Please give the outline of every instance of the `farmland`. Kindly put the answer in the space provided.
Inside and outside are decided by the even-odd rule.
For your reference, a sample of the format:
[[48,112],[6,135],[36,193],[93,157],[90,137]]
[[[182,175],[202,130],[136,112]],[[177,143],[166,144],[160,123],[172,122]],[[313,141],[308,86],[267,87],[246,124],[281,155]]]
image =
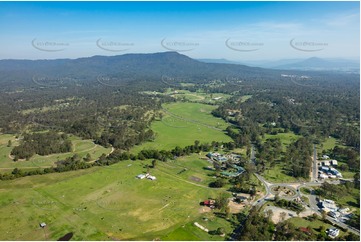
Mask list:
[[[0,136],[0,171],[7,171],[11,170],[15,168],[30,169],[48,167],[53,165],[56,161],[65,159],[65,158],[73,156],[75,153],[81,157],[85,157],[88,152],[94,160],[104,153],[107,154],[111,151],[111,148],[105,148],[101,146],[94,144],[92,140],[83,140],[76,136],[69,136],[73,146],[72,152],[65,153],[53,154],[45,156],[35,155],[28,160],[22,160],[15,162],[11,159],[10,153],[14,146],[18,146],[19,142],[13,135],[4,134]],[[10,139],[12,144],[9,148],[7,145]]]
[[[202,239],[211,240],[210,235],[189,224],[203,216],[200,210],[199,202],[220,192],[187,179],[184,175],[178,177],[179,169],[170,169],[165,173],[165,164],[151,170],[151,174],[157,177],[155,181],[135,179],[135,176],[147,170],[143,166],[151,161],[125,161],[109,167],[98,167],[85,170],[63,173],[21,178],[14,181],[3,181],[0,185],[0,214],[1,220],[8,222],[0,227],[1,240],[55,240],[70,232],[74,233],[74,240],[108,240],[112,239],[133,240],[149,240],[159,238],[167,234],[172,238],[174,233],[178,233],[181,226],[186,225],[186,231],[196,229],[196,234],[202,232]],[[209,225],[214,226],[220,223],[226,226],[228,233],[232,227],[220,218],[213,218],[215,224]],[[203,164],[198,165],[191,164],[191,175],[202,172],[200,168]],[[39,222],[45,222],[48,226],[43,230],[39,226]],[[184,232],[184,238],[189,238],[193,232]],[[212,239],[222,240],[219,236]],[[198,162],[193,156],[192,162]],[[192,238],[199,238],[194,234]]]
[[201,142],[206,142],[210,143],[213,141],[223,142],[222,141],[228,142],[232,139],[221,130],[227,128],[227,123],[220,118],[216,118],[211,115],[211,111],[217,107],[209,105],[196,103],[186,103],[178,102],[176,103],[167,104],[163,106],[167,110],[161,120],[153,122],[151,128],[155,131],[156,136],[154,141],[145,143],[139,146],[134,147],[132,151],[134,152],[138,152],[143,149],[156,149],[160,150],[162,149],[169,150],[177,146],[182,147],[193,144],[195,140],[199,140]]

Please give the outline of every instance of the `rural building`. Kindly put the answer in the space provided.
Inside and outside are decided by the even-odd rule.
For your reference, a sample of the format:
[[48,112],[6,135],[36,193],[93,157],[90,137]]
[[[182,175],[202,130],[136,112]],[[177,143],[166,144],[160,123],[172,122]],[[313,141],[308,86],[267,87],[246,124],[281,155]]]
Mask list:
[[156,180],[156,177],[154,176],[148,175],[147,178],[151,180]]
[[342,174],[336,169],[334,168],[330,168],[329,171],[331,174],[336,176],[337,177],[342,178]]
[[215,200],[210,199],[208,200],[203,201],[203,205],[206,206],[211,207],[209,206],[214,206],[215,204]]
[[329,237],[334,238],[338,236],[339,234],[339,230],[335,228],[331,228],[326,231]]
[[300,227],[299,229],[300,231],[305,233],[309,235],[311,234],[311,233],[310,229],[304,227]]
[[322,165],[325,166],[330,166],[330,160],[324,160],[323,162],[322,160]]
[[39,224],[41,228],[45,228],[46,227],[46,223],[43,222]]
[[339,209],[338,208],[334,201],[332,200],[325,199],[322,201],[320,201],[319,206],[323,211],[327,212],[331,212],[331,211],[335,212]]
[[328,172],[329,171],[329,167],[327,166],[321,166],[320,170],[324,172]]
[[329,159],[331,158],[327,155],[323,155],[322,158],[323,159]]
[[337,166],[338,164],[337,160],[331,160],[331,164],[334,166]]
[[143,174],[140,174],[135,177],[139,179],[143,179],[147,176]]

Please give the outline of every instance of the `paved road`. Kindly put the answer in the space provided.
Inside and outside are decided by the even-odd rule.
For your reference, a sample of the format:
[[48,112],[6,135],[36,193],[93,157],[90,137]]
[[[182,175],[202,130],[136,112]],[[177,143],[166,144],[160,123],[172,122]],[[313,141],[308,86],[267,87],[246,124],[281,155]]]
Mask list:
[[[279,185],[280,186],[293,186],[297,185],[296,191],[296,195],[291,198],[292,200],[296,197],[300,197],[300,199],[303,195],[308,197],[309,201],[309,205],[310,209],[320,216],[321,216],[321,214],[320,210],[317,205],[316,195],[314,189],[311,187],[316,186],[321,186],[323,181],[317,182],[292,183],[283,183],[273,184],[265,180],[261,175],[257,174],[254,175],[262,182],[266,189],[266,194],[261,198],[256,201],[251,205],[256,206],[261,206],[267,202],[267,200],[274,200],[269,197],[272,195],[271,188],[271,186]],[[332,224],[336,224],[341,227],[345,229],[347,229],[351,232],[357,235],[360,235],[360,231],[346,224],[336,220],[332,217],[326,216],[326,219],[330,221]],[[311,190],[311,194],[307,195],[306,194],[302,194],[300,190],[302,187],[306,187],[310,189]],[[336,182],[332,182],[335,184],[339,183],[339,181],[334,181]],[[303,202],[304,205],[308,205],[307,204]]]
[[316,181],[318,177],[318,173],[317,158],[317,153],[316,146],[314,143],[313,148],[313,156],[312,171],[312,176],[311,181]]
[[251,151],[250,158],[251,162],[255,163],[255,148],[253,143],[251,146]]

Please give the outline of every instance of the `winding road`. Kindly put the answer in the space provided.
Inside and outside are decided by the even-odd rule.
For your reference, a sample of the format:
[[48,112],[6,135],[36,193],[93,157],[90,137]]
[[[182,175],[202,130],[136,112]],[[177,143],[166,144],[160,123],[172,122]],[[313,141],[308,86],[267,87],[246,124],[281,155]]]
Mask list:
[[[321,216],[320,208],[317,205],[317,200],[313,186],[321,186],[323,182],[316,182],[310,181],[312,182],[296,183],[277,183],[273,184],[265,180],[265,178],[258,174],[254,174],[262,183],[266,189],[266,193],[264,196],[253,203],[253,206],[258,206],[260,207],[268,201],[273,200],[274,195],[272,192],[271,187],[276,186],[295,187],[296,185],[295,191],[296,189],[296,195],[289,197],[280,197],[286,199],[294,199],[299,197],[304,205],[308,205],[310,209],[318,215]],[[326,219],[331,222],[331,224],[337,225],[359,236],[360,235],[360,231],[348,225],[333,218],[329,216],[326,216]],[[307,195],[308,194],[302,194],[300,190],[302,187],[310,189],[311,194]],[[302,196],[306,196],[309,200],[309,205],[302,200]],[[335,181],[334,184],[339,184],[339,181]]]

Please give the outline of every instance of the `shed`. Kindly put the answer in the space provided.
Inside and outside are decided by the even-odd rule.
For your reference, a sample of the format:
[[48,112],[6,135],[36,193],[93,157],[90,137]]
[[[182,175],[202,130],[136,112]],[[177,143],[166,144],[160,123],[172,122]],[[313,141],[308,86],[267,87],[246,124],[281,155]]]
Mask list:
[[41,228],[45,228],[46,227],[46,223],[44,222],[43,222],[39,224]]
[[330,160],[325,160],[321,162],[323,163],[322,164],[325,166],[329,166],[330,164]]

